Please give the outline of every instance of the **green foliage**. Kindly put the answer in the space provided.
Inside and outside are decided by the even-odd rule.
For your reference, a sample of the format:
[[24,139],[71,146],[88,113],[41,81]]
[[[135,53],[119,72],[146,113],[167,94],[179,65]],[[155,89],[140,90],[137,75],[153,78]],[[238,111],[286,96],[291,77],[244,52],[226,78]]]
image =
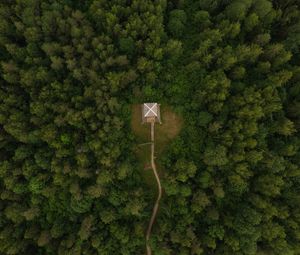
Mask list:
[[121,38],[120,41],[120,48],[121,52],[123,52],[128,55],[131,56],[134,54],[135,48],[134,40],[130,37],[128,38]]
[[300,219],[299,215],[300,155],[300,69],[299,65],[300,21],[299,3],[295,1],[272,0],[190,0],[178,1],[62,0],[44,1],[40,0],[12,1],[0,2],[0,254],[108,254],[143,254],[145,250],[145,229],[151,214],[154,197],[142,180],[138,167],[142,167],[135,153],[136,142],[130,130],[129,104],[151,100],[169,104],[182,119],[182,131],[168,147],[156,151],[155,155],[164,191],[159,212],[150,240],[153,254],[280,255],[300,255]]
[[209,12],[205,11],[197,11],[194,16],[194,25],[202,30],[209,27],[211,24]]
[[77,213],[84,213],[89,211],[92,205],[92,200],[88,198],[85,198],[78,200],[77,199],[72,197],[71,199],[70,206],[73,211]]
[[228,162],[227,155],[226,157],[227,152],[226,147],[225,147],[221,145],[217,145],[214,149],[214,147],[209,147],[205,150],[204,155],[204,162],[209,166],[219,166],[226,165]]
[[185,26],[187,21],[187,17],[186,13],[182,10],[174,10],[170,12],[169,17],[168,28],[171,34],[176,37],[181,37],[183,34]]
[[[166,71],[164,85],[168,102],[174,105],[185,117],[185,132],[177,139],[176,144],[167,153],[164,167],[169,170],[165,177],[166,198],[163,217],[159,226],[164,226],[159,235],[169,240],[174,250],[190,255],[195,250],[186,244],[191,241],[195,247],[202,245],[200,254],[298,254],[299,250],[295,233],[299,231],[298,227],[299,221],[293,214],[298,212],[293,201],[284,199],[298,190],[299,179],[288,176],[291,171],[290,162],[300,162],[295,149],[295,142],[299,145],[299,120],[297,107],[299,99],[298,83],[297,58],[293,53],[298,51],[294,46],[286,47],[293,37],[296,44],[298,33],[288,34],[289,26],[295,26],[299,20],[299,7],[295,2],[238,0],[234,1],[203,1],[199,3],[187,0],[181,9],[187,14],[189,28],[185,27],[180,38],[169,29],[169,35],[181,41],[184,53],[181,59],[173,59],[172,77]],[[193,162],[197,169],[192,178],[187,177],[189,162]],[[187,237],[184,230],[188,228],[194,230],[198,238]],[[294,223],[295,230],[292,234],[289,219]],[[185,162],[185,168],[181,167],[181,162]],[[172,229],[176,224],[176,234]],[[285,24],[283,16],[289,21]],[[175,10],[170,8],[169,15]],[[163,247],[164,241],[158,242]]]
[[208,125],[208,123],[210,123],[213,118],[213,116],[207,112],[205,112],[203,111],[199,113],[199,124],[200,126],[204,126],[204,127]]
[[225,12],[228,17],[232,20],[243,20],[245,17],[247,13],[248,9],[251,5],[252,0],[235,0],[227,6]]
[[29,183],[29,189],[33,194],[37,194],[41,193],[43,189],[45,186],[45,182],[43,177],[41,176],[37,176],[32,178],[31,179]]

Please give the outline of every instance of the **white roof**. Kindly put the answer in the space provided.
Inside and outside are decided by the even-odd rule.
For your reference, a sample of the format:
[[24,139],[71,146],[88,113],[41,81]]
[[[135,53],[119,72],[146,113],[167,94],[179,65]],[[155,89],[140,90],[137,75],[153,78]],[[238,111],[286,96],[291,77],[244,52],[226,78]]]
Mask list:
[[157,103],[144,103],[143,112],[144,117],[157,117],[158,115],[158,110]]

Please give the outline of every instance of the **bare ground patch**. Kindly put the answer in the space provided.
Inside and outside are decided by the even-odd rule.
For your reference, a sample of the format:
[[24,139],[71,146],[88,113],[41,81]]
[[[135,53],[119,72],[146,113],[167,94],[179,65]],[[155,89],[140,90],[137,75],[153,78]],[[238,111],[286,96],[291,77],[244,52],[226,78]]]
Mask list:
[[[132,110],[131,127],[133,131],[137,138],[137,144],[135,148],[136,153],[140,161],[142,174],[145,182],[150,185],[156,187],[155,179],[152,174],[148,167],[151,159],[150,154],[150,144],[146,144],[151,141],[150,134],[150,124],[142,124],[142,120],[141,105],[132,105]],[[155,126],[155,155],[158,159],[159,156],[163,151],[171,140],[175,138],[179,133],[182,127],[183,123],[182,118],[173,112],[170,107],[161,105],[161,114],[162,124],[156,123]],[[163,175],[162,171],[160,166],[158,164],[158,172]]]

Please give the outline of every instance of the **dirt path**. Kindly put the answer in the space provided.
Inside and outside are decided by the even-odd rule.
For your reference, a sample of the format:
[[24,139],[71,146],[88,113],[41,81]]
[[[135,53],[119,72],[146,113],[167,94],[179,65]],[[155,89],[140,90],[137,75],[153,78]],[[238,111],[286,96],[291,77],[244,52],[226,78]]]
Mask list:
[[148,243],[148,242],[150,238],[152,227],[156,217],[159,205],[160,200],[162,195],[162,190],[159,176],[158,175],[155,163],[155,158],[154,153],[155,149],[154,138],[154,122],[151,122],[151,163],[152,169],[156,179],[158,187],[158,195],[155,203],[153,209],[152,214],[148,227],[146,235],[146,241],[147,255],[151,255],[152,254],[151,249]]

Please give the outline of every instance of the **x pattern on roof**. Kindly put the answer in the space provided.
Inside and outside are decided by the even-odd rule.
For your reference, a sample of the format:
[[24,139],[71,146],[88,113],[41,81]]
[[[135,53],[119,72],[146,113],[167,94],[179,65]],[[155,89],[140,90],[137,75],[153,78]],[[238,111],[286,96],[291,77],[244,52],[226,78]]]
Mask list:
[[157,118],[157,103],[145,103],[144,106],[144,117],[151,117],[156,116]]

